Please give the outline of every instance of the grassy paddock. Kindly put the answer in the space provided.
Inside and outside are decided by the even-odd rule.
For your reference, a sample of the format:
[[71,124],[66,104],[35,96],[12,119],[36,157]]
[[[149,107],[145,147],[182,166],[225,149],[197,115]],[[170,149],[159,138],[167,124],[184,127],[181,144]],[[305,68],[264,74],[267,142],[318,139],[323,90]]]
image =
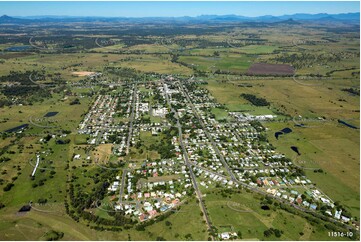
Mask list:
[[[227,194],[227,197],[221,196],[220,189],[214,189],[213,191],[209,192],[205,198],[205,202],[212,222],[221,233],[225,226],[232,228],[234,232],[242,232],[242,239],[252,240],[254,239],[269,240],[344,240],[344,238],[330,238],[328,235],[328,230],[321,224],[312,224],[304,218],[289,213],[281,209],[261,210],[260,199],[249,193],[244,191]],[[278,238],[273,235],[265,238],[263,232],[272,227],[283,231],[282,237]]]

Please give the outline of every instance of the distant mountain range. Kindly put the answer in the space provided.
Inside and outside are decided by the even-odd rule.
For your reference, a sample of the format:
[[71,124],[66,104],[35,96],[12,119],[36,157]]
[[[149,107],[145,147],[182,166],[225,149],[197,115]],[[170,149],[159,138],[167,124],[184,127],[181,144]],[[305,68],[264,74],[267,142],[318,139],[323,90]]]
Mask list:
[[354,13],[328,14],[327,13],[311,14],[303,14],[301,13],[297,14],[277,16],[267,15],[256,17],[250,17],[235,15],[203,15],[195,17],[190,17],[186,16],[182,17],[109,17],[97,17],[91,16],[87,17],[67,16],[40,16],[18,17],[12,17],[5,15],[0,17],[0,23],[15,24],[21,24],[41,22],[96,22],[94,21],[110,22],[162,22],[166,21],[171,22],[257,22],[274,23],[297,24],[301,22],[317,21],[324,22],[334,22],[358,24],[360,23],[360,12]]

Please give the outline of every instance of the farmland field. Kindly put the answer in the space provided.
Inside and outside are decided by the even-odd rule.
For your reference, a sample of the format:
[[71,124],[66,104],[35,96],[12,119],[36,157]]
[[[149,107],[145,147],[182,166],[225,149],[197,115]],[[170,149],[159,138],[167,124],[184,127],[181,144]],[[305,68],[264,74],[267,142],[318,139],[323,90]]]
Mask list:
[[292,67],[288,65],[272,64],[255,63],[248,69],[248,73],[251,75],[255,75],[253,74],[260,75],[290,75],[294,73],[294,71]]

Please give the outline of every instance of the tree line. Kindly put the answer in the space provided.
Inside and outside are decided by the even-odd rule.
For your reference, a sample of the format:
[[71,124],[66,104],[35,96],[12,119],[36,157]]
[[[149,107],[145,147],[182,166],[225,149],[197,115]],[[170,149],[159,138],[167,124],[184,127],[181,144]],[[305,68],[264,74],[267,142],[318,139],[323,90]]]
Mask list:
[[253,105],[258,106],[269,106],[270,104],[266,99],[257,97],[255,95],[251,94],[242,93],[240,96],[242,97],[253,104]]

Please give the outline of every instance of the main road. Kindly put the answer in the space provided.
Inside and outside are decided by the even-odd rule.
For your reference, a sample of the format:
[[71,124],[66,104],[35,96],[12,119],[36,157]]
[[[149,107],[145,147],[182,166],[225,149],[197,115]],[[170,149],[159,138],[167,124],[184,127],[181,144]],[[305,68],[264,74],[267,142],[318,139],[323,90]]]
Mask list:
[[136,101],[136,84],[134,84],[132,96],[132,108],[130,116],[129,125],[129,129],[127,141],[126,150],[126,154],[130,153],[129,152],[130,142],[132,133],[133,125],[134,114]]
[[[202,211],[204,217],[209,231],[213,231],[210,219],[207,212],[206,208],[202,199],[202,194],[199,188],[192,168],[192,164],[190,163],[187,151],[184,145],[183,140],[182,128],[180,123],[178,114],[172,106],[170,102],[169,97],[167,93],[165,93],[166,98],[168,104],[171,108],[171,111],[174,112],[176,120],[177,120],[177,126],[179,134],[179,142],[181,146],[186,165],[188,166],[190,176],[192,180],[193,186],[197,195],[197,197],[199,201],[200,207]],[[166,86],[163,81],[163,85],[164,93],[167,89]],[[214,242],[215,239],[211,233],[211,237]]]
[[120,187],[119,196],[119,204],[122,205],[122,198],[124,191],[125,182],[126,176],[128,172],[127,168],[126,170],[125,168],[122,172],[122,178]]
[[203,130],[210,141],[221,162],[226,169],[229,174],[231,178],[234,182],[238,182],[237,178],[236,177],[224,159],[223,155],[220,152],[215,142],[209,133],[202,119],[201,119],[190,98],[187,91],[184,88],[180,82],[178,82],[180,88],[186,97],[187,100],[191,107],[194,114],[198,120],[201,125]]

